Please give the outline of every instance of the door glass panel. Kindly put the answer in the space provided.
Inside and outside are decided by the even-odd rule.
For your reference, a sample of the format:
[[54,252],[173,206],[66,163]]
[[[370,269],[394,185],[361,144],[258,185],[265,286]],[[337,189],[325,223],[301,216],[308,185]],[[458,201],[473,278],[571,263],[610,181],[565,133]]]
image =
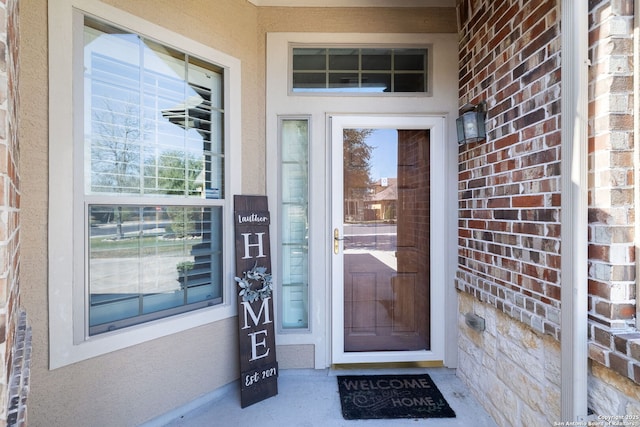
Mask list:
[[429,350],[430,241],[429,130],[345,129],[343,133],[343,161],[344,303],[344,351],[351,352]]

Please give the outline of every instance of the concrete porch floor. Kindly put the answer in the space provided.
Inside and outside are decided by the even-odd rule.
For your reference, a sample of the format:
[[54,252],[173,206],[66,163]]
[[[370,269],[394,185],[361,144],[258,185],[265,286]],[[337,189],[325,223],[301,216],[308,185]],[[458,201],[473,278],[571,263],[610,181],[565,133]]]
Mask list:
[[[278,382],[278,395],[243,409],[240,406],[239,388],[237,383],[227,386],[224,391],[200,406],[183,413],[175,411],[153,421],[145,426],[184,427],[210,427],[214,426],[229,427],[259,426],[264,427],[323,427],[392,426],[473,427],[491,427],[496,426],[495,422],[478,403],[467,388],[455,374],[455,370],[443,368],[419,368],[395,370],[281,370]],[[340,375],[383,374],[395,373],[412,374],[425,372],[429,374],[449,404],[456,414],[456,418],[426,419],[361,420],[345,420],[342,416],[336,376]]]

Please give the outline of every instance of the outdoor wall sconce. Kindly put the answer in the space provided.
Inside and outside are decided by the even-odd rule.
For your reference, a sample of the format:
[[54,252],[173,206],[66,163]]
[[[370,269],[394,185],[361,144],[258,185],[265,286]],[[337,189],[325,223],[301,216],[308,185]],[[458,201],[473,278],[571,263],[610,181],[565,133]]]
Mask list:
[[485,118],[486,114],[485,109],[485,101],[477,105],[465,104],[461,110],[464,113],[456,119],[458,144],[460,145],[473,142],[477,142],[486,138]]

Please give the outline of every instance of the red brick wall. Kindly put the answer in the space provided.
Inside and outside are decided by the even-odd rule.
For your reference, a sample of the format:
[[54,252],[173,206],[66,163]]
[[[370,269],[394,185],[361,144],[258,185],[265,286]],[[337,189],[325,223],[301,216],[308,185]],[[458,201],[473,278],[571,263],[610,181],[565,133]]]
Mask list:
[[[461,27],[459,93],[460,105],[487,101],[487,141],[461,146],[459,152],[459,260],[457,287],[540,332],[559,338],[560,281],[560,131],[560,1],[523,2],[515,1],[459,0]],[[640,335],[635,327],[636,289],[634,169],[633,52],[633,0],[590,2],[590,58],[592,62],[589,86],[589,350],[591,359],[638,383],[640,379]]]
[[19,63],[18,0],[0,1],[0,157],[0,260],[3,260],[0,275],[0,348],[3,354],[0,360],[4,361],[0,383],[2,400],[0,404],[0,424],[6,423],[7,426],[26,425],[26,401],[28,390],[28,379],[31,345],[31,333],[26,324],[26,316],[20,307],[19,277],[20,273],[20,185],[18,128],[19,100],[18,85]]
[[593,360],[636,382],[640,382],[640,334],[635,330],[636,296],[636,269],[634,230],[635,205],[634,194],[633,76],[633,0],[591,2],[590,21],[590,57],[592,64],[590,71],[589,96],[589,283],[590,356]]
[[560,307],[560,20],[559,1],[522,2],[515,0],[497,2],[485,0],[462,0],[459,6],[461,25],[459,91],[460,104],[486,102],[487,112],[487,141],[459,146],[459,262],[457,276],[458,291],[469,293],[537,331],[559,339]]
[[[397,253],[398,271],[405,273],[415,273],[415,292],[414,299],[427,301],[430,293],[430,263],[423,260],[430,260],[430,181],[425,178],[430,176],[430,149],[429,130],[398,130],[398,198],[397,202],[398,216],[397,232],[398,236],[397,246]],[[430,339],[430,315],[428,306],[424,309],[415,314],[417,327],[421,335]]]

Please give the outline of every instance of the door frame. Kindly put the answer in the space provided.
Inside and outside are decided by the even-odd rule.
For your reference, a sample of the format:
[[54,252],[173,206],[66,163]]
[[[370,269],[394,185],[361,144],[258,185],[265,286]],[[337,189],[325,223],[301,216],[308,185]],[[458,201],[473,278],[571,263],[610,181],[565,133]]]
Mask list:
[[[330,244],[331,288],[330,330],[331,340],[331,364],[340,364],[415,362],[444,362],[445,344],[445,305],[447,261],[446,240],[446,211],[448,198],[446,192],[446,119],[445,115],[379,114],[333,114],[328,116],[328,136],[327,146],[329,150],[330,169],[328,186],[330,197],[327,215],[329,228],[325,233],[331,240]],[[342,185],[343,173],[343,131],[347,128],[429,129],[430,133],[430,153],[431,159],[430,178],[431,184],[430,199],[431,221],[430,226],[431,248],[430,264],[439,268],[430,268],[430,350],[410,351],[344,352],[344,305],[343,248],[341,243],[338,255],[333,252],[333,230],[337,228],[343,236],[342,197],[338,198],[331,189],[336,185]]]
[[[383,108],[384,114],[413,115],[432,115],[446,118],[446,191],[446,245],[438,250],[446,252],[445,293],[445,339],[444,365],[455,369],[458,358],[458,323],[460,319],[456,289],[457,255],[457,179],[458,149],[455,120],[459,116],[458,93],[458,38],[456,33],[447,33],[285,32],[271,31],[266,34],[267,55],[266,68],[266,117],[265,124],[266,152],[244,152],[244,159],[252,164],[265,165],[266,185],[260,168],[249,168],[243,179],[243,191],[260,193],[266,187],[272,218],[280,218],[282,211],[278,203],[280,185],[278,164],[279,142],[278,125],[280,117],[304,116],[310,119],[309,169],[309,312],[309,329],[291,330],[277,329],[276,334],[281,369],[305,367],[325,369],[331,366],[331,272],[330,263],[331,249],[329,195],[330,158],[328,116],[347,114],[378,114]],[[382,46],[415,45],[430,45],[433,50],[432,73],[432,92],[430,96],[414,93],[387,94],[360,96],[333,94],[293,94],[289,92],[291,44],[334,45],[374,44]],[[282,262],[282,254],[277,245],[272,250],[272,262],[276,265]],[[279,221],[271,221],[271,236],[279,236],[282,230]],[[278,269],[274,268],[275,295],[279,295],[281,291]],[[277,297],[274,301],[274,310],[278,314],[282,308],[281,301]]]

